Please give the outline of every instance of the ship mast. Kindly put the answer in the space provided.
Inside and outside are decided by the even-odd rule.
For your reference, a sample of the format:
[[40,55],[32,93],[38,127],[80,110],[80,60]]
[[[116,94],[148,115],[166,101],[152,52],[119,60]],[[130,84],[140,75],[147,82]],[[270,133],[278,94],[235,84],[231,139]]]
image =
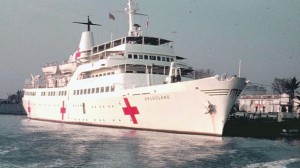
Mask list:
[[90,21],[89,16],[88,17],[88,21],[86,22],[72,22],[78,24],[83,24],[88,25],[87,31],[90,31],[90,26],[93,25],[98,26],[102,26],[99,24],[95,24]]
[[130,36],[134,34],[133,28],[133,24],[134,18],[133,14],[135,11],[133,9],[133,5],[131,0],[128,1],[128,6],[127,10],[129,17],[129,29],[128,36]]
[[137,7],[132,1],[133,0],[128,0],[128,4],[126,5],[128,5],[125,9],[125,10],[128,14],[129,18],[129,29],[128,36],[138,36],[142,35],[142,33],[141,26],[137,24],[134,23],[134,15],[139,15],[148,16],[144,14],[137,13],[138,8]]

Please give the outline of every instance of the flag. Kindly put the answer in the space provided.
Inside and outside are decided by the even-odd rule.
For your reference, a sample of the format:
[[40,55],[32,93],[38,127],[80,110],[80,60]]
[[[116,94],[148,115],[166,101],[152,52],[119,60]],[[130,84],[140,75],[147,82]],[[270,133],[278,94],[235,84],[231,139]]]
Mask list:
[[147,29],[149,25],[149,21],[147,19],[146,23],[146,27]]
[[115,20],[114,14],[113,16],[110,12],[109,14],[109,19],[114,20]]

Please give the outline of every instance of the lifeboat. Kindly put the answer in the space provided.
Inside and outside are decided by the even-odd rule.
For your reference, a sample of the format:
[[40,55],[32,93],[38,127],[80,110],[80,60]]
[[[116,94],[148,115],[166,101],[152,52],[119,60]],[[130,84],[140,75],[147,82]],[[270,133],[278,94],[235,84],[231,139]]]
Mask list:
[[47,65],[43,67],[42,70],[45,75],[52,75],[56,74],[58,70],[58,66],[56,65]]
[[70,73],[74,72],[77,66],[77,63],[75,62],[69,62],[67,63],[66,63],[59,65],[59,70],[60,68],[61,73]]

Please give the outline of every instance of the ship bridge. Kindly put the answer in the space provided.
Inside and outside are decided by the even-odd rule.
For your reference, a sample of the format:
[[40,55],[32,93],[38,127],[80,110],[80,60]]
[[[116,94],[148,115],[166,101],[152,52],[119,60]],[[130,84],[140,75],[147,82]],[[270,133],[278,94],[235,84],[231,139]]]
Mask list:
[[94,62],[100,60],[106,60],[110,63],[109,59],[116,58],[123,60],[124,63],[124,59],[130,62],[134,61],[137,64],[142,63],[146,60],[149,65],[152,64],[170,65],[170,62],[174,62],[186,64],[185,58],[177,56],[175,54],[172,41],[161,38],[142,36],[126,36],[121,38],[92,47],[91,48],[84,57],[80,57],[79,60],[81,63],[85,63]]
[[[172,49],[173,48],[172,43],[172,41],[160,38],[153,37],[139,36],[125,36],[127,37],[120,38],[113,41],[108,42],[103,44],[92,47],[91,55],[93,56],[93,55],[102,53],[106,51],[108,52],[111,51],[116,51],[120,50],[121,51],[126,49],[125,46],[127,44],[133,44],[151,46],[156,46],[157,49],[155,50],[159,50],[159,48],[164,47],[170,49]],[[160,46],[158,49],[157,46]],[[123,44],[123,47],[119,47],[122,46]]]

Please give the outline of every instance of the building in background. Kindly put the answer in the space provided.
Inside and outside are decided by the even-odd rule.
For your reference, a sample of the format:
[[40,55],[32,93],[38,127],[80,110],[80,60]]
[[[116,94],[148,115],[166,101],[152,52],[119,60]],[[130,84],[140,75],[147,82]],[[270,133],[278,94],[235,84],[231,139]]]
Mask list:
[[[287,94],[276,95],[274,94],[267,94],[267,90],[264,86],[254,85],[253,84],[245,87],[238,101],[239,107],[239,111],[252,112],[288,112],[289,99],[289,95]],[[293,111],[298,113],[300,112],[300,108],[298,108],[299,104],[300,103],[298,99],[294,99],[294,107]]]

